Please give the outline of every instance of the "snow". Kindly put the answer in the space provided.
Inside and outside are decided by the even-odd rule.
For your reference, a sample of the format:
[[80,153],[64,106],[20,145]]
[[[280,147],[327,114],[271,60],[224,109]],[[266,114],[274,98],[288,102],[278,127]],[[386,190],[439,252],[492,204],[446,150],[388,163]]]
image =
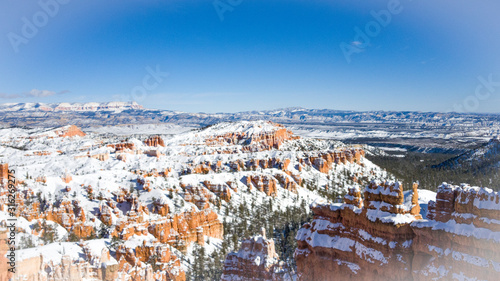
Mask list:
[[[436,199],[436,194],[438,193],[429,190],[421,189],[417,189],[418,195],[418,202],[420,206],[420,214],[422,218],[426,218],[427,216],[428,206],[428,202],[432,200],[435,201]],[[411,205],[412,196],[413,192],[410,190],[403,192],[405,200],[404,201],[404,205],[406,206],[408,210],[411,209],[412,203]]]
[[[10,167],[16,170],[16,177],[26,183],[18,188],[23,191],[29,187],[32,191],[51,202],[62,200],[78,201],[87,219],[87,223],[99,229],[102,223],[98,218],[100,201],[88,199],[87,187],[91,186],[95,196],[102,194],[104,198],[112,199],[123,189],[132,190],[139,195],[137,200],[151,208],[152,199],[156,198],[174,214],[198,208],[182,199],[181,183],[198,187],[202,187],[205,180],[228,187],[226,182],[232,182],[238,191],[231,190],[231,202],[233,206],[254,201],[257,206],[271,200],[273,208],[283,210],[289,206],[298,206],[302,203],[316,205],[329,203],[317,192],[298,186],[296,194],[284,189],[278,184],[276,198],[271,198],[254,188],[251,192],[243,181],[248,175],[276,176],[280,174],[292,180],[290,176],[275,168],[236,172],[223,165],[235,160],[266,159],[290,159],[289,172],[295,175],[299,173],[303,180],[317,184],[320,190],[333,182],[339,191],[347,190],[345,173],[358,174],[374,179],[384,178],[388,174],[366,159],[362,159],[363,167],[357,164],[334,165],[327,175],[312,167],[304,166],[300,173],[296,167],[298,159],[347,146],[339,142],[310,139],[301,139],[285,142],[280,150],[275,149],[257,152],[246,152],[242,150],[243,144],[206,146],[204,140],[230,133],[242,133],[246,138],[275,131],[284,128],[265,121],[251,122],[223,123],[200,130],[190,126],[181,126],[170,124],[126,125],[85,128],[86,137],[62,138],[52,133],[54,128],[42,128],[22,129],[18,128],[0,129],[0,155],[7,159]],[[138,153],[126,154],[127,161],[118,160],[115,151],[106,145],[124,142],[133,143],[139,152],[151,149],[142,142],[152,134],[161,135],[166,147],[155,147],[163,156],[157,158]],[[151,191],[147,192],[137,183],[138,176],[130,171],[134,170],[149,171],[153,169],[160,171],[166,168],[173,169],[168,177],[145,177],[151,184]],[[194,166],[205,162],[216,163],[218,160],[223,163],[222,169],[216,173],[183,175],[181,171],[189,165]],[[134,248],[144,243],[153,243],[157,240],[151,234],[143,236],[134,235],[124,242],[127,248]],[[37,237],[31,233],[31,225],[36,222],[18,218],[18,224],[35,243],[39,242]],[[130,203],[117,203],[117,214],[111,214],[113,223],[130,210]],[[223,201],[220,210],[209,204],[218,214],[220,220],[234,221],[234,214],[225,215],[228,204]],[[181,260],[183,269],[188,268],[193,249],[190,245],[186,253],[174,252]],[[210,243],[204,243],[207,253],[221,247],[221,240],[210,238]],[[94,248],[93,254],[99,254],[107,242],[97,240],[88,245]],[[109,153],[109,160],[103,161],[86,157],[87,154]],[[51,222],[56,228],[60,240],[64,240],[68,233],[61,225]],[[340,226],[323,221],[316,226],[331,231]],[[43,245],[48,252],[61,250],[57,245]],[[143,217],[145,221],[158,219],[159,215],[151,213]],[[33,156],[33,151],[49,151],[49,155]],[[73,179],[66,184],[61,178],[66,173]],[[329,204],[330,210],[338,210],[342,204]],[[347,240],[342,239],[335,244],[341,248]],[[24,256],[39,254],[26,249]],[[235,153],[216,153],[222,149],[227,149]],[[42,176],[46,178],[45,183],[34,180]],[[84,107],[92,108],[96,104],[88,104]],[[75,248],[75,254],[82,251]],[[351,268],[356,269],[356,265],[352,263]],[[169,189],[174,189],[171,197]],[[71,244],[65,244],[69,250]],[[72,191],[66,192],[66,187]]]
[[490,266],[496,271],[500,272],[500,267],[497,266],[500,264],[492,260],[484,259],[486,258],[476,256],[461,252],[449,249],[448,248],[444,250],[440,248],[433,245],[428,245],[429,252],[436,252],[440,256],[447,256],[451,255],[452,258],[457,261],[467,263],[479,267],[489,268]]
[[131,135],[131,131],[134,134],[139,134],[160,135],[164,140],[166,136],[167,137],[188,132],[197,128],[198,127],[176,125],[176,124],[163,123],[161,124],[135,124],[117,125],[113,125],[94,127],[83,129],[84,133],[107,134],[112,134],[120,136],[127,136]]
[[378,220],[384,223],[391,223],[395,225],[402,224],[407,224],[412,222],[415,221],[415,217],[413,215],[407,214],[395,214],[379,210],[368,209],[366,214],[368,219],[373,222],[377,221]]
[[[395,191],[400,189],[401,183],[397,181],[395,182],[388,181],[384,183],[387,186],[382,186],[380,181],[376,180],[372,182],[376,184],[376,188],[372,188],[369,186],[366,187],[365,191],[373,194],[377,194],[388,195],[397,197],[399,194]],[[391,192],[391,188],[395,190]]]
[[388,262],[387,258],[383,255],[383,253],[379,251],[372,248],[367,247],[360,243],[356,242],[355,245],[356,250],[356,254],[361,258],[371,263],[375,263],[374,259],[382,263],[379,265],[385,264],[389,263]]
[[489,229],[476,227],[472,224],[461,224],[452,219],[446,222],[440,222],[428,220],[421,220],[413,222],[411,226],[421,228],[428,227],[434,230],[441,230],[458,235],[470,237],[474,237],[478,239],[492,240],[500,244],[500,232],[495,232]]
[[18,260],[20,261],[35,257],[42,255],[44,262],[52,262],[55,264],[60,264],[62,259],[63,255],[67,255],[71,257],[72,260],[84,260],[84,254],[82,248],[75,243],[69,242],[57,242],[46,245],[33,248],[19,250],[16,252]]
[[315,219],[312,223],[313,226],[317,231],[330,230],[344,229],[344,226],[340,223],[331,223],[330,221],[321,219]]
[[332,237],[327,234],[321,234],[314,231],[314,232],[309,229],[302,228],[297,232],[296,239],[298,240],[306,242],[313,247],[331,248],[347,252],[351,252],[356,242],[350,238],[340,237],[336,235]]
[[386,245],[387,243],[388,242],[384,239],[380,237],[375,237],[370,234],[364,230],[362,229],[358,229],[358,234],[365,240],[370,240],[374,242],[379,244]]
[[157,240],[154,236],[148,233],[148,235],[142,235],[140,236],[135,234],[130,237],[125,241],[124,241],[123,245],[127,248],[135,249],[138,246],[142,246],[145,240],[146,244],[150,244],[156,242]]

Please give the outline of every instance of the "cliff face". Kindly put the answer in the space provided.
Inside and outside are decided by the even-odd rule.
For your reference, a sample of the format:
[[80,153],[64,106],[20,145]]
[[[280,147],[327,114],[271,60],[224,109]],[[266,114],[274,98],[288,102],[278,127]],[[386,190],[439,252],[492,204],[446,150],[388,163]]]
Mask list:
[[365,201],[362,200],[360,190],[356,188],[350,189],[345,198],[345,204],[339,205],[320,204],[311,207],[315,217],[310,224],[305,224],[299,231],[296,236],[298,247],[295,253],[297,268],[301,280],[348,280],[352,279],[367,280],[406,280],[411,277],[411,245],[414,235],[409,225],[415,218],[410,213],[411,206],[405,203],[402,190],[398,183],[373,183],[365,191]]
[[194,242],[203,243],[203,237],[198,233],[216,238],[221,239],[223,235],[223,228],[222,224],[218,219],[217,213],[210,209],[207,210],[187,212],[170,216],[162,220],[159,220],[149,225],[148,230],[159,242],[172,245],[182,251],[184,251],[186,246]]
[[479,280],[496,280],[500,271],[500,202],[499,193],[489,189],[472,187],[464,185],[458,186],[443,184],[439,188],[436,200],[429,203],[429,220],[417,221],[411,224],[416,236],[413,247],[414,252],[413,265],[413,280],[420,280],[441,279],[445,280],[454,279],[471,280],[475,278]]
[[283,265],[279,262],[279,258],[275,251],[274,241],[271,239],[266,239],[264,232],[262,236],[258,236],[249,238],[242,241],[240,249],[238,252],[228,253],[224,262],[223,274],[220,281],[241,280],[241,281],[260,280],[264,281],[267,280],[284,280],[284,274]]
[[487,189],[441,185],[438,191],[436,203],[430,202],[428,219],[421,219],[416,184],[413,192],[405,197],[400,186],[396,183],[373,183],[366,187],[363,201],[359,189],[351,189],[345,197],[344,204],[321,204],[312,206],[314,217],[313,221],[304,225],[299,231],[296,237],[298,245],[295,255],[300,280],[449,280],[455,278],[477,278],[481,280],[493,280],[500,271],[500,238],[499,225],[500,207],[498,193]]
[[272,148],[279,149],[283,142],[289,140],[297,139],[299,137],[293,136],[292,132],[284,128],[282,125],[268,122],[270,125],[276,127],[271,130],[259,132],[229,132],[222,134],[211,136],[205,139],[205,145],[210,146],[242,145],[246,146],[245,150],[250,151],[260,151],[274,149]]

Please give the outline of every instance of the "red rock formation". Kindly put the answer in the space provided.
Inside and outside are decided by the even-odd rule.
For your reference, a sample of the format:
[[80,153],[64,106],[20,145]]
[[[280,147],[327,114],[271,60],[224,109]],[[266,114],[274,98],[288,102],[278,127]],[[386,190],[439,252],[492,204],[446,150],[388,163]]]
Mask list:
[[226,133],[222,135],[211,136],[205,139],[205,144],[208,146],[216,146],[235,145],[239,144],[245,146],[241,149],[248,152],[253,151],[260,151],[269,150],[273,148],[279,149],[283,142],[289,140],[298,139],[299,137],[293,135],[291,131],[285,129],[282,125],[269,122],[271,124],[275,127],[274,130],[259,133],[255,133],[247,135],[247,133],[243,132]]
[[29,154],[25,154],[25,156],[42,156],[51,155],[52,153],[48,151],[35,151],[33,152],[31,153],[33,154],[27,153]]
[[372,183],[366,189],[363,203],[359,189],[350,189],[343,205],[333,205],[325,204],[312,206],[314,217],[312,222],[304,225],[297,234],[298,247],[295,256],[300,280],[448,280],[455,279],[494,280],[500,271],[500,233],[499,224],[500,212],[499,194],[486,189],[440,185],[437,196],[438,204],[430,202],[428,219],[424,220],[416,213],[419,211],[417,189],[418,185],[414,184],[414,191],[410,198],[405,199],[399,186],[393,183],[376,184]]
[[206,188],[202,186],[197,186],[185,185],[181,183],[181,188],[185,190],[183,197],[186,202],[194,203],[199,209],[208,209],[210,206],[209,202],[215,202],[215,198],[213,194],[211,194],[209,190]]
[[345,195],[344,200],[345,204],[351,205],[357,208],[362,208],[363,204],[363,201],[361,197],[361,193],[359,188],[355,187],[348,189],[348,193]]
[[78,201],[72,201],[65,200],[56,202],[53,204],[49,203],[45,206],[41,206],[37,201],[28,206],[25,205],[21,199],[20,204],[24,205],[23,208],[17,208],[17,215],[25,218],[29,221],[36,219],[43,219],[55,222],[59,224],[67,230],[76,234],[80,238],[90,237],[94,230],[93,225],[89,224],[88,223],[84,212]]
[[359,189],[353,187],[346,196],[344,205],[316,205],[312,207],[314,218],[312,222],[303,226],[297,234],[298,247],[295,254],[300,280],[406,280],[411,279],[411,263],[412,253],[410,248],[414,234],[409,223],[416,218],[409,214],[410,207],[402,205],[404,198],[401,188],[397,183],[387,183],[379,184],[374,182],[365,190],[365,201],[361,203],[361,194]]
[[8,180],[8,173],[9,175],[8,164],[6,163],[1,163],[0,166],[0,185],[4,185],[7,184]]
[[45,183],[47,182],[47,178],[44,176],[40,176],[36,178],[35,177],[35,182],[40,182]]
[[204,181],[203,183],[207,189],[214,193],[217,196],[221,199],[227,202],[231,199],[231,195],[230,188],[227,184],[213,184],[209,181]]
[[133,143],[129,143],[123,142],[122,143],[112,144],[108,144],[107,147],[111,147],[111,148],[115,149],[115,152],[122,152],[128,150],[135,150],[135,146]]
[[412,188],[412,196],[410,214],[414,216],[418,219],[421,219],[422,217],[420,214],[421,209],[419,204],[418,201],[418,183],[413,183]]
[[169,208],[167,202],[164,197],[163,197],[153,202],[153,212],[162,216],[166,216],[169,212]]
[[295,181],[296,177],[295,179],[293,176],[291,181],[288,175],[278,174],[276,174],[275,176],[278,181],[283,188],[294,193],[297,193],[297,188],[298,186],[296,182]]
[[429,208],[428,220],[417,221],[411,224],[416,236],[413,246],[414,253],[413,264],[413,280],[426,280],[437,279],[448,280],[460,278],[464,280],[496,280],[500,271],[500,202],[499,193],[488,189],[466,186],[455,186],[444,184],[439,187],[433,208]]
[[66,173],[61,179],[62,179],[64,183],[68,183],[72,181],[72,178],[70,174]]
[[[180,265],[180,260],[174,255],[173,255],[168,247],[159,243],[152,244],[148,244],[144,241],[142,245],[138,246],[133,249],[128,248],[124,245],[120,245],[116,253],[117,260],[119,260],[120,272],[126,272],[134,277],[134,280],[168,280],[185,281],[185,274]],[[147,275],[138,273],[141,271],[147,270],[146,262],[154,264],[149,273],[152,278],[146,278]],[[143,270],[133,272],[135,271],[132,267],[138,267]]]
[[301,164],[313,165],[319,171],[323,173],[328,173],[334,163],[337,164],[360,163],[362,158],[366,153],[360,148],[349,147],[351,148],[344,148],[332,151],[324,152],[317,155],[311,155],[304,159],[298,159]]
[[181,250],[184,250],[186,245],[199,240],[198,238],[199,226],[203,231],[203,235],[220,239],[222,239],[223,232],[223,228],[222,224],[219,220],[217,215],[213,210],[209,209],[199,211],[195,211],[194,209],[190,212],[186,212],[167,216],[167,218],[153,222],[151,224],[148,228],[149,233],[156,237],[161,243],[167,243]]
[[86,135],[85,133],[81,131],[78,127],[74,125],[70,125],[56,130],[56,134],[60,137],[67,137],[80,136],[82,137]]
[[113,212],[112,208],[103,202],[102,201],[99,207],[99,218],[103,224],[107,225],[108,226],[114,225],[116,222],[113,221]]
[[247,186],[251,189],[254,185],[258,191],[264,192],[267,196],[271,196],[276,197],[277,195],[277,188],[276,181],[272,176],[266,175],[251,175],[247,176]]
[[279,258],[275,251],[274,241],[271,239],[266,239],[265,234],[262,236],[258,236],[243,240],[239,251],[228,254],[224,262],[223,274],[220,281],[239,280],[243,281],[260,280],[284,280],[283,275],[284,271],[279,261]]
[[144,141],[145,145],[149,146],[153,146],[155,147],[160,146],[165,147],[163,139],[159,136],[152,136]]

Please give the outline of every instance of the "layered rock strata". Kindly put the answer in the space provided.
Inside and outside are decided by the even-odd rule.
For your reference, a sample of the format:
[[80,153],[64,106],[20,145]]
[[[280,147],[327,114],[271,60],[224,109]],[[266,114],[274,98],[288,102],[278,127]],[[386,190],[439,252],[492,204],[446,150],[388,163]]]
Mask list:
[[430,201],[427,219],[422,219],[418,202],[417,185],[413,185],[413,193],[407,192],[405,197],[400,185],[396,183],[381,183],[373,182],[365,189],[363,201],[359,188],[351,188],[344,199],[344,204],[317,204],[311,206],[314,216],[313,222],[303,225],[296,237],[298,244],[295,254],[299,279],[306,280],[495,280],[500,272],[500,201],[498,193],[488,189],[466,186],[455,186],[444,184],[439,187],[435,202]]
[[413,280],[429,280],[433,279],[450,280],[454,279],[469,280],[496,280],[500,272],[500,198],[499,193],[486,188],[471,187],[466,185],[458,186],[444,184],[439,187],[436,200],[429,202],[428,220],[416,221],[411,224],[412,228],[416,235],[412,248],[414,252],[413,263]]

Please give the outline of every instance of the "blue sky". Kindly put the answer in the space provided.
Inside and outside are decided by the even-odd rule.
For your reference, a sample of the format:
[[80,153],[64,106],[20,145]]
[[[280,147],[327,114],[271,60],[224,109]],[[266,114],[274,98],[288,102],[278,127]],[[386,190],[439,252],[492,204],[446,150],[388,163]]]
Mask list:
[[300,106],[304,107],[357,110],[391,110],[500,112],[500,25],[498,21],[500,2],[495,0],[477,1],[425,1],[421,0],[355,1],[312,1],[298,0],[280,1],[238,0],[192,1],[188,0],[146,1],[49,0],[33,1],[4,0],[0,5],[0,103],[23,102],[73,102],[136,101],[146,107],[194,112],[231,112]]

